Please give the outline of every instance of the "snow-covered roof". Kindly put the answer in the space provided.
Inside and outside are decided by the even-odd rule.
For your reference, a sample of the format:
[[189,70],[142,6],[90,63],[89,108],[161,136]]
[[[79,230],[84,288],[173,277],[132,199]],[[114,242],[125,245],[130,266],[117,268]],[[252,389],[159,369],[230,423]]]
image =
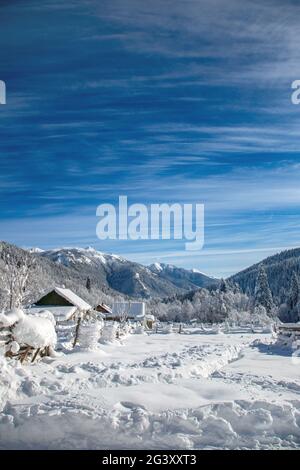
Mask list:
[[76,306],[50,306],[46,305],[48,306],[34,306],[26,310],[26,312],[33,315],[37,315],[41,312],[45,311],[50,311],[54,316],[56,320],[60,321],[67,320],[76,312],[77,308]]
[[106,313],[112,313],[112,308],[107,305],[103,303],[102,303],[95,307],[97,308],[94,308],[98,311],[102,310],[101,309]]
[[54,289],[56,293],[63,297],[66,300],[73,305],[82,310],[86,311],[92,309],[91,305],[90,305],[77,295],[69,289],[57,287],[54,288]]
[[140,302],[134,301],[136,302],[115,302],[112,307],[112,314],[117,317],[125,314],[129,316],[130,317],[144,317],[145,315],[145,304],[144,302]]

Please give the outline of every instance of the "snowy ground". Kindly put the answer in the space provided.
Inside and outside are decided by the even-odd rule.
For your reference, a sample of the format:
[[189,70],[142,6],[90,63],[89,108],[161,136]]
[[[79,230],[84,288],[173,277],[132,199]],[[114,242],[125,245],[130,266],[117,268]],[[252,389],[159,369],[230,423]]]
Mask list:
[[290,351],[281,349],[273,345],[270,335],[244,333],[226,334],[204,334],[190,329],[186,334],[171,334],[131,335],[124,339],[121,344],[100,345],[97,352],[72,352],[61,357],[32,365],[21,366],[18,362],[1,359],[0,394],[0,448],[95,449],[127,449],[131,448],[152,449],[181,449],[300,448],[300,365],[291,355]]

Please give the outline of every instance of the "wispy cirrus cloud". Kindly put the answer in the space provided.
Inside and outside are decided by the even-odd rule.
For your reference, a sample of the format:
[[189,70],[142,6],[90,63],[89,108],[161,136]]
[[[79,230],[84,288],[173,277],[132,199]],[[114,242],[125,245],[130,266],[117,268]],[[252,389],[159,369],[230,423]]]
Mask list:
[[[271,250],[297,243],[299,227],[295,218],[299,211],[299,108],[290,104],[291,81],[300,77],[300,54],[298,46],[300,5],[293,1],[266,0],[262,1],[218,0],[154,0],[150,3],[145,0],[68,0],[64,2],[31,0],[27,2],[7,2],[1,5],[1,78],[7,82],[8,104],[0,109],[1,136],[0,151],[1,231],[9,239],[20,242],[23,237],[27,244],[51,244],[97,244],[94,231],[96,205],[104,201],[116,202],[119,194],[128,194],[131,200],[141,202],[161,201],[206,202],[208,255],[196,259],[177,255],[178,245],[105,245],[100,249],[123,252],[142,261],[157,257],[176,261],[187,267],[196,262],[201,269],[207,268],[212,273],[231,272]],[[216,253],[223,266],[213,266]]]

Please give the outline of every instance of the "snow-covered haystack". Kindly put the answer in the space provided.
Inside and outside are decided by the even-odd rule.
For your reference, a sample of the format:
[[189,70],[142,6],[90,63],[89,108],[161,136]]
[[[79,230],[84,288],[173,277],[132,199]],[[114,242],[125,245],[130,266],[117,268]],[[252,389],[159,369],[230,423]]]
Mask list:
[[98,321],[83,323],[80,325],[79,336],[78,338],[80,347],[81,349],[92,350],[97,349],[101,331],[103,327],[104,323],[101,319]]
[[49,319],[30,315],[29,315],[22,320],[18,322],[13,328],[12,333],[14,340],[20,344],[26,344],[35,348],[43,348],[49,346],[55,347],[57,339],[55,329],[53,325]]
[[137,325],[134,330],[134,334],[146,334],[145,331],[144,326],[142,325]]
[[128,323],[127,322],[125,323],[120,325],[119,328],[119,337],[125,337],[132,333],[132,326]]
[[165,325],[162,331],[163,334],[169,334],[173,333],[173,326],[172,324],[169,324]]
[[224,334],[223,330],[222,329],[221,325],[218,325],[214,327],[213,330],[214,334]]
[[262,333],[269,334],[274,334],[274,328],[273,324],[268,324],[270,325],[264,325],[262,329]]
[[205,327],[203,325],[203,334],[209,335],[213,335],[221,333],[219,332],[221,331],[219,326],[215,326]]
[[0,325],[4,328],[8,328],[8,338],[6,346],[6,357],[16,357],[22,361],[32,356],[32,362],[39,356],[53,355],[57,340],[57,338],[54,325],[52,320],[46,312],[43,316],[31,315],[27,315],[20,309],[14,309],[5,314],[0,314]]
[[101,343],[111,343],[115,341],[117,337],[118,326],[119,326],[117,322],[109,322],[105,324],[102,330],[102,332],[100,340]]
[[51,322],[55,327],[56,325],[56,321],[53,314],[50,310],[43,310],[45,309],[38,311],[38,317],[45,318],[46,318],[51,321]]

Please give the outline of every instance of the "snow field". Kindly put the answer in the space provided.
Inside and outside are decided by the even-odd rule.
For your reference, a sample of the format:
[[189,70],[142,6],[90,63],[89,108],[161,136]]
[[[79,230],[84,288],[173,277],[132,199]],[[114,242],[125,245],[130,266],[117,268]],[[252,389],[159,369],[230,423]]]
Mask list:
[[23,366],[13,361],[1,360],[0,397],[0,448],[95,449],[108,448],[177,449],[300,448],[300,378],[299,367],[293,364],[289,352],[273,347],[270,335],[246,334],[173,334],[131,335],[116,343],[101,344],[96,351],[79,350],[55,359],[50,358],[33,365]]
[[83,404],[77,407],[71,402],[50,402],[39,405],[28,405],[17,408],[8,403],[1,417],[0,426],[5,428],[5,433],[1,438],[1,448],[64,449],[68,448],[95,449],[126,449],[130,448],[141,449],[214,449],[263,449],[298,448],[300,436],[300,412],[299,405],[277,405],[262,401],[249,402],[245,401],[215,404],[195,409],[168,410],[158,413],[154,413],[132,403],[122,402],[112,411],[97,408],[92,404],[88,407]]

